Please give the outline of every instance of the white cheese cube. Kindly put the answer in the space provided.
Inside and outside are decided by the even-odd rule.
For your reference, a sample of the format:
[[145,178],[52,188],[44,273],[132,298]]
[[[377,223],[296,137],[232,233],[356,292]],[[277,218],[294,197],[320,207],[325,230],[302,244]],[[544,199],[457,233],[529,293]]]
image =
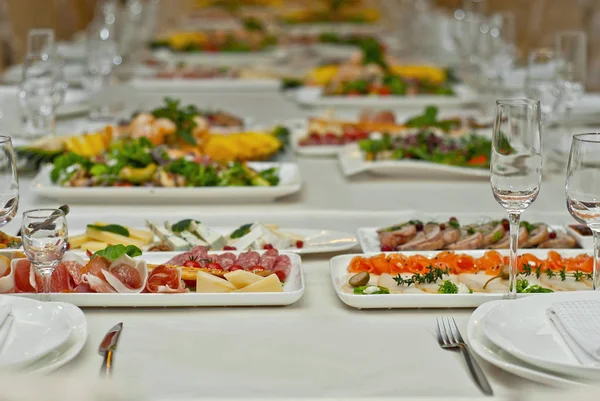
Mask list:
[[211,248],[215,250],[221,250],[227,245],[227,241],[225,237],[216,231],[211,229],[203,224],[192,221],[190,225],[190,231],[195,233],[203,240],[208,243]]
[[230,245],[236,248],[236,250],[246,250],[252,246],[263,234],[263,230],[259,227],[254,227],[256,228],[251,228],[250,232],[242,237],[231,242]]
[[146,224],[149,229],[162,241],[163,241],[171,247],[172,247],[174,251],[185,251],[191,248],[189,244],[183,239],[178,237],[171,233],[167,230],[147,220],[146,219]]

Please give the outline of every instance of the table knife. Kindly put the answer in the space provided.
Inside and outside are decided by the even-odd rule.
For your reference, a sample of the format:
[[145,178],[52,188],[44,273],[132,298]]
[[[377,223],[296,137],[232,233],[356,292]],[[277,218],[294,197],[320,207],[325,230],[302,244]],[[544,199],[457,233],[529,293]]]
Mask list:
[[113,358],[114,354],[120,334],[122,330],[123,325],[122,321],[108,331],[101,343],[99,347],[99,353],[104,356],[104,358],[101,369],[100,375],[104,377],[108,377],[112,374]]

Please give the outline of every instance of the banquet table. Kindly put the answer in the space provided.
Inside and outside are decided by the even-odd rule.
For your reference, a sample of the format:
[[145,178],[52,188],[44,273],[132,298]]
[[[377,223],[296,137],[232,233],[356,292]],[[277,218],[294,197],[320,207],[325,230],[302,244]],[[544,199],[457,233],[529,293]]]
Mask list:
[[[345,306],[337,297],[331,283],[329,265],[330,254],[302,257],[307,290],[299,303],[285,307],[169,308],[84,309],[89,327],[89,338],[81,354],[61,369],[62,373],[97,377],[102,359],[96,350],[105,332],[118,322],[124,322],[124,330],[117,350],[113,380],[152,398],[229,397],[251,398],[406,397],[479,397],[481,393],[471,380],[460,354],[440,349],[436,341],[433,323],[437,315],[455,316],[463,335],[472,309],[436,310],[417,309],[397,310],[358,310]],[[303,181],[301,192],[268,204],[195,204],[179,205],[153,204],[70,204],[74,219],[103,215],[192,213],[223,220],[241,216],[274,216],[274,220],[291,221],[311,227],[353,231],[359,224],[373,226],[394,222],[405,214],[415,213],[452,216],[503,215],[503,210],[493,198],[488,180],[420,180],[383,178],[367,174],[352,178],[344,178],[335,159],[296,158],[290,154],[284,157],[298,162]],[[309,115],[315,111],[298,108],[290,98],[280,93],[241,94],[154,92],[141,93],[122,87],[110,96],[125,103],[128,112],[158,104],[165,95],[204,107],[222,108],[254,119],[258,123],[265,124]],[[529,219],[543,218],[548,223],[563,224],[572,221],[566,210],[564,195],[564,172],[545,174],[539,197],[524,215]],[[519,378],[482,362],[497,396],[505,396],[516,390],[529,389],[542,390],[543,386]],[[30,189],[31,175],[20,176],[20,211],[43,206],[59,206],[55,200],[37,197]],[[18,132],[20,123],[13,101],[0,97],[0,132]],[[85,119],[59,120],[57,132],[64,133],[86,126]],[[7,232],[17,232],[18,220],[7,226]]]

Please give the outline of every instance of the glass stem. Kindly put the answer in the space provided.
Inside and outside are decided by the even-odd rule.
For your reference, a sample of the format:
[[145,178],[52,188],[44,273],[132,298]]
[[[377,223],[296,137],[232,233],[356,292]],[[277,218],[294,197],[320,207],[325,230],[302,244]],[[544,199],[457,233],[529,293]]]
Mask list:
[[593,230],[594,246],[594,258],[592,278],[592,284],[594,290],[600,290],[600,230]]
[[42,270],[40,273],[42,285],[43,295],[42,293],[41,300],[44,302],[49,302],[50,300],[51,286],[51,281],[52,271]]
[[510,231],[510,248],[509,255],[510,257],[509,276],[508,299],[516,299],[516,295],[517,293],[516,288],[517,276],[519,271],[518,266],[518,244],[520,224],[520,213],[509,213]]

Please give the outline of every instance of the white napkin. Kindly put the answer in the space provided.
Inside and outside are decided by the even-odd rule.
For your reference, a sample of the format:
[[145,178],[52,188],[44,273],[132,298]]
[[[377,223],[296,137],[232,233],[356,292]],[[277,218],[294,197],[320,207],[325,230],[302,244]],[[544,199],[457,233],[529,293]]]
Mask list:
[[571,301],[555,303],[550,306],[546,311],[549,317],[575,356],[582,365],[600,366],[600,301],[595,301],[587,300],[585,301]]

